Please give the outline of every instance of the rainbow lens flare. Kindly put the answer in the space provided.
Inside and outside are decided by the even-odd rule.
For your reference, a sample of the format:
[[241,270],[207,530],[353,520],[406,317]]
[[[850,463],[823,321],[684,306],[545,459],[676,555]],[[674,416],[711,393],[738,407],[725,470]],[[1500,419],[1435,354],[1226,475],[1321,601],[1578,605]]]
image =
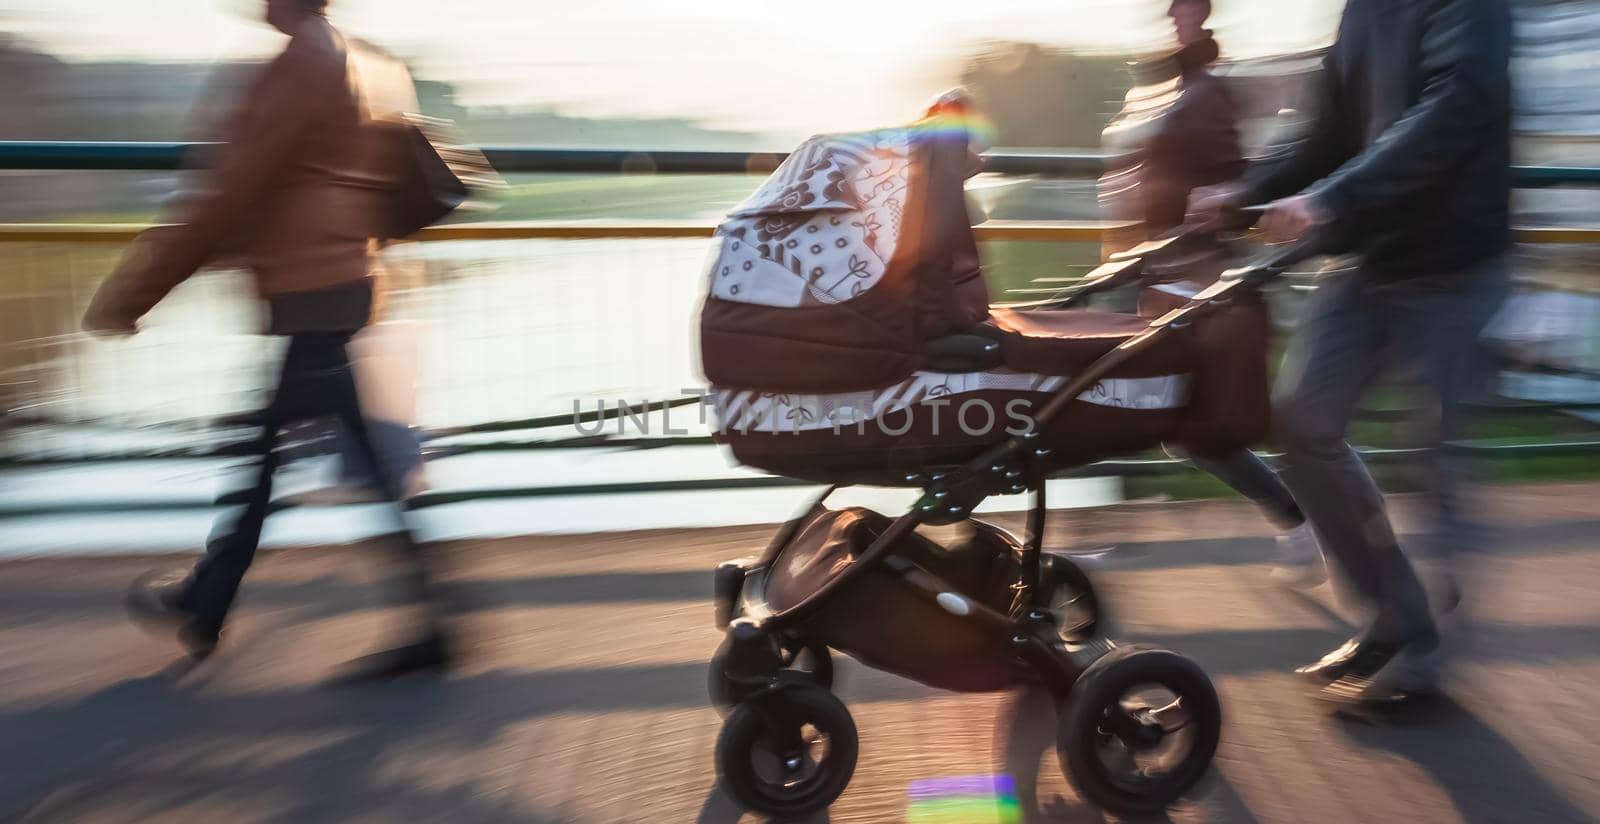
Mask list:
[[984,147],[992,146],[995,138],[995,126],[989,119],[975,112],[946,109],[931,114],[913,124],[912,131],[925,134],[956,136],[965,136],[974,143]]
[[1023,819],[1013,777],[1007,775],[973,776],[931,779],[914,782],[910,785],[907,821],[911,824],[1021,824]]

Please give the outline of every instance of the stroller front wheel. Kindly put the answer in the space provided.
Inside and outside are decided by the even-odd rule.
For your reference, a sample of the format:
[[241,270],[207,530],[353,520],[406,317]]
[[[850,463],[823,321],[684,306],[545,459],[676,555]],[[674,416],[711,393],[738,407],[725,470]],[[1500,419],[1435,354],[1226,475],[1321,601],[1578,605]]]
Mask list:
[[840,700],[821,686],[790,682],[737,705],[728,716],[715,746],[717,770],[725,791],[748,810],[780,818],[803,816],[826,808],[842,794],[852,778],[858,755],[858,735],[852,718]]
[[[834,668],[831,655],[826,645],[815,642],[802,642],[795,644],[784,644],[780,650],[782,667],[785,671],[793,671],[806,675],[816,684],[824,689],[831,689],[834,681]],[[742,683],[730,677],[727,672],[727,663],[732,642],[729,638],[724,641],[712,659],[708,672],[708,694],[713,707],[725,712],[759,690],[762,686]]]
[[1063,770],[1083,799],[1123,816],[1159,813],[1194,786],[1207,772],[1221,736],[1221,708],[1212,682],[1194,661],[1172,652],[1148,647],[1119,647],[1089,666],[1075,684],[1060,713],[1057,747]]

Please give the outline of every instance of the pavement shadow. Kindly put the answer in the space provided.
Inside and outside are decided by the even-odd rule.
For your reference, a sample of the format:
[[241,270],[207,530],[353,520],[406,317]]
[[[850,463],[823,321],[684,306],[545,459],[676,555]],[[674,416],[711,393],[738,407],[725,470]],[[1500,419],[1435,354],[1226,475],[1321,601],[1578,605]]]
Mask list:
[[[740,804],[727,795],[718,782],[714,783],[710,789],[703,805],[695,820],[695,824],[737,824],[746,813]],[[829,813],[825,810],[806,817],[795,819],[781,819],[786,824],[829,824],[830,818]]]
[[708,792],[707,797],[696,819],[696,824],[736,824],[745,812],[740,805],[726,794],[718,782],[713,784]]
[[563,824],[567,819],[528,807],[508,795],[490,793],[471,779],[455,780],[407,766],[395,756],[416,753],[419,745],[456,746],[463,735],[481,744],[486,726],[462,723],[459,691],[446,681],[417,681],[339,691],[302,691],[219,696],[184,688],[164,674],[122,682],[75,702],[0,715],[9,748],[27,758],[6,758],[6,780],[0,791],[0,819],[31,823],[94,820],[206,819],[241,810],[270,813],[271,819],[304,822],[371,820],[505,822]]
[[[702,571],[633,571],[534,575],[450,582],[466,610],[479,611],[511,606],[553,606],[634,602],[708,601],[711,596],[711,566]],[[1270,562],[1273,550],[1268,538],[1166,540],[1123,544],[1086,564],[1092,573],[1182,568],[1194,566],[1245,566]],[[0,583],[0,618],[13,621],[27,619],[40,612],[67,611],[82,615],[121,611],[121,591],[92,586],[80,586],[65,579],[47,588]],[[1500,557],[1536,554],[1589,553],[1600,521],[1583,520],[1521,526],[1501,531],[1493,553]],[[368,585],[333,575],[295,583],[257,579],[247,585],[245,596],[251,604],[266,606],[300,605],[314,600],[349,607],[361,601],[353,594]],[[377,563],[391,552],[381,539],[369,539],[348,548],[361,565]],[[463,549],[449,542],[440,542],[434,558],[448,569],[464,567]],[[193,560],[186,558],[170,562],[176,567],[186,567]]]
[[1466,824],[1500,824],[1507,821],[1594,822],[1597,817],[1573,804],[1514,745],[1468,709],[1445,695],[1419,703],[1379,713],[1341,716],[1343,723],[1337,727],[1345,736],[1364,746],[1401,756],[1430,773],[1435,783],[1451,797],[1455,811]]
[[1067,799],[1050,790],[1040,791],[1043,764],[1047,758],[1054,760],[1058,719],[1055,697],[1043,686],[1026,686],[1016,690],[1002,703],[995,729],[995,760],[1001,772],[1011,776],[1015,783],[1018,802],[1025,824],[1083,824],[1104,822],[1098,810],[1084,804],[1075,797]]

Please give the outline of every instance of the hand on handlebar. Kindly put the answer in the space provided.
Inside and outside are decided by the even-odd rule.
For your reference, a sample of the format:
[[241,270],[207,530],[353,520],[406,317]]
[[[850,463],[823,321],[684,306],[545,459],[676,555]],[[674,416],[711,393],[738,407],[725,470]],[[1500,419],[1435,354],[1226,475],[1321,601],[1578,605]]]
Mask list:
[[1244,193],[1244,185],[1237,183],[1226,183],[1209,186],[1197,187],[1191,192],[1188,199],[1186,223],[1198,231],[1215,231],[1226,227],[1231,221],[1232,213],[1238,209]]
[[1269,239],[1275,242],[1285,242],[1299,240],[1327,221],[1328,217],[1325,211],[1310,194],[1301,194],[1269,203],[1257,225]]

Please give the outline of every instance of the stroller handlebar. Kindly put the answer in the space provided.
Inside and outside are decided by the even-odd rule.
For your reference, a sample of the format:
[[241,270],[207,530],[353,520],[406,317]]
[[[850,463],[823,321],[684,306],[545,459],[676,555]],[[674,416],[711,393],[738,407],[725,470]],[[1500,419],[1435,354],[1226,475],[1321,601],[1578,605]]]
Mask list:
[[[1041,300],[1001,304],[1004,308],[1027,310],[1057,310],[1070,308],[1092,294],[1137,281],[1142,271],[1142,261],[1192,237],[1216,231],[1217,226],[1195,223],[1186,223],[1150,240],[1107,256],[1106,262],[1082,281],[1063,290],[1054,297]],[[1281,245],[1269,253],[1245,265],[1229,269],[1222,274],[1220,282],[1229,284],[1246,279],[1250,286],[1261,286],[1277,278],[1289,267],[1318,253],[1313,237]],[[1257,205],[1230,210],[1234,219],[1222,225],[1229,230],[1249,229],[1264,215],[1267,205]]]
[[1249,264],[1226,271],[1217,281],[1191,297],[1187,303],[1151,321],[1144,331],[1122,342],[1110,353],[1096,361],[1061,388],[1035,419],[1037,425],[1043,426],[1060,414],[1068,403],[1123,363],[1154,344],[1171,330],[1186,326],[1191,321],[1227,304],[1235,293],[1259,289],[1282,275],[1293,265],[1317,254],[1320,246],[1314,235],[1301,240],[1281,245]]
[[1127,261],[1145,257],[1163,250],[1191,237],[1212,233],[1219,230],[1240,231],[1252,228],[1266,212],[1267,205],[1257,205],[1230,209],[1230,218],[1219,224],[1184,223],[1156,237],[1128,249],[1110,254],[1107,259],[1113,262]]
[[[1220,278],[1224,281],[1246,280],[1255,285],[1263,285],[1280,276],[1291,266],[1319,254],[1320,244],[1318,238],[1313,234],[1301,239],[1278,245],[1270,252],[1247,264],[1226,270]],[[1217,231],[1219,227],[1214,224],[1185,223],[1160,237],[1108,257],[1113,261],[1129,261],[1147,257],[1191,237]],[[1224,221],[1220,228],[1227,230],[1244,230],[1252,227],[1267,213],[1268,205],[1262,204],[1230,209],[1231,220]]]
[[1242,266],[1232,268],[1223,272],[1220,278],[1223,282],[1246,281],[1253,285],[1264,285],[1283,275],[1290,267],[1319,254],[1319,244],[1313,236],[1280,245],[1261,257]]

